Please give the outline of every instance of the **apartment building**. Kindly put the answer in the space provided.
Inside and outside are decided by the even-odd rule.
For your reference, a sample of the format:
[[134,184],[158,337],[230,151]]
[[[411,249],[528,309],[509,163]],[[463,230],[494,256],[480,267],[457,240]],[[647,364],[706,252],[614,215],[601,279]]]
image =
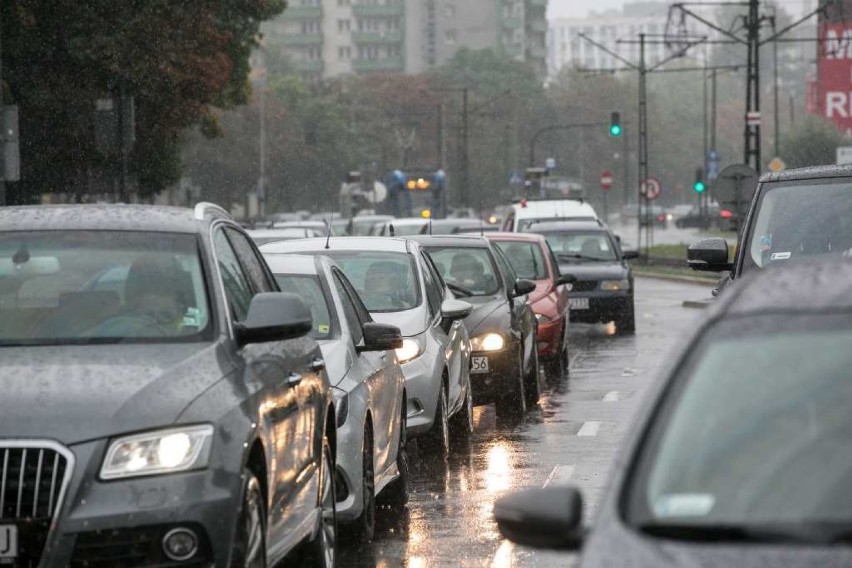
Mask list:
[[315,78],[326,78],[352,73],[418,73],[444,64],[461,48],[477,49],[500,48],[520,60],[531,61],[543,79],[546,69],[546,16],[547,0],[291,0],[283,15],[262,26],[266,49],[279,51],[287,56],[302,73]]

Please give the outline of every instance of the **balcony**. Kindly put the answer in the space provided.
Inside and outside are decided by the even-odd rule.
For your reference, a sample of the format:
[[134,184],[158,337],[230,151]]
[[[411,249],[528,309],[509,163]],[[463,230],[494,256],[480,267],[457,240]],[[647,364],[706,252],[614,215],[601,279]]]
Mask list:
[[283,15],[284,18],[293,20],[314,19],[318,19],[322,17],[323,12],[321,6],[289,6],[284,10]]
[[352,63],[354,72],[400,72],[404,71],[404,61],[402,57],[397,57],[393,58],[368,60],[370,59],[355,59]]
[[352,33],[352,41],[357,44],[369,44],[374,43],[378,44],[399,43],[402,41],[402,33],[398,30],[379,32],[370,32],[360,31]]
[[394,5],[356,5],[352,6],[353,14],[357,17],[382,17],[401,16],[403,13],[403,8],[402,4],[398,4]]
[[323,61],[320,59],[316,59],[314,60],[299,60],[294,62],[299,71],[309,73],[321,73],[323,70]]
[[281,43],[286,46],[318,46],[323,44],[323,36],[320,34],[304,34],[298,33],[296,34],[290,34],[281,36]]

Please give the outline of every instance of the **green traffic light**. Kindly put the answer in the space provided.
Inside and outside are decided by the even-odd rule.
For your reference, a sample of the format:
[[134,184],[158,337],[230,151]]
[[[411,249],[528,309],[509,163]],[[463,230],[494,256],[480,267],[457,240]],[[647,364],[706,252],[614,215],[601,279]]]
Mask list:
[[622,128],[621,125],[617,124],[612,124],[610,127],[609,132],[610,130],[610,135],[615,137],[620,136],[622,132]]
[[696,181],[693,186],[694,190],[698,193],[702,193],[705,189],[705,184],[701,181]]

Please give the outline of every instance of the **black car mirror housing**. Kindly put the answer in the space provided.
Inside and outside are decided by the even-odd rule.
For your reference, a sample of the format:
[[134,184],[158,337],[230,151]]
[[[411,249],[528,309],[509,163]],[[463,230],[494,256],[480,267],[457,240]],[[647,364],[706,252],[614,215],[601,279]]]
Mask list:
[[374,322],[368,322],[363,325],[363,341],[362,345],[358,347],[358,351],[382,351],[396,349],[402,346],[403,340],[400,329],[396,326]]
[[300,337],[312,331],[313,321],[309,307],[300,297],[294,294],[282,292],[257,293],[252,299],[245,320],[236,324],[235,329],[237,342],[241,345],[277,341]]
[[562,274],[557,277],[556,281],[556,285],[563,285],[572,284],[576,282],[578,278],[572,274]]
[[535,488],[516,491],[497,500],[494,507],[494,516],[501,534],[511,541],[532,547],[561,550],[580,550],[585,536],[582,525],[583,505],[581,493],[575,488],[570,486],[551,486],[543,488]]
[[536,288],[535,282],[527,279],[518,279],[515,284],[514,289],[513,297],[517,297],[526,295],[532,293]]
[[640,258],[640,254],[638,250],[624,250],[622,253],[622,258],[625,260],[629,260],[636,259]]
[[715,272],[720,272],[733,270],[733,263],[729,262],[728,257],[728,245],[726,239],[716,237],[701,240],[694,243],[690,244],[687,250],[687,260],[688,264],[693,270]]

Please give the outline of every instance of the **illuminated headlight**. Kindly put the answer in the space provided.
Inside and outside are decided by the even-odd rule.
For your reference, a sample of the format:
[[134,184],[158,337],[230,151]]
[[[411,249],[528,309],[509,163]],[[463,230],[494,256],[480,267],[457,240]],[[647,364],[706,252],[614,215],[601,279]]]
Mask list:
[[666,219],[669,221],[672,221],[674,218],[673,214],[670,213],[666,215]]
[[549,323],[552,319],[543,314],[538,314],[538,312],[535,316],[539,324],[540,323]]
[[349,405],[347,392],[341,389],[332,386],[332,397],[335,405],[336,425],[339,428],[343,426],[348,416]]
[[405,338],[403,341],[402,346],[395,350],[399,362],[402,363],[412,360],[420,356],[423,352],[424,346],[422,341],[411,338]]
[[214,429],[212,425],[200,425],[156,431],[119,438],[111,442],[99,477],[105,480],[131,477],[173,473],[206,467],[209,459],[211,442]]
[[609,291],[628,290],[630,289],[630,284],[629,280],[605,280],[601,282],[601,290]]
[[471,347],[472,351],[500,351],[505,345],[505,341],[502,335],[495,333],[488,333],[471,338]]

